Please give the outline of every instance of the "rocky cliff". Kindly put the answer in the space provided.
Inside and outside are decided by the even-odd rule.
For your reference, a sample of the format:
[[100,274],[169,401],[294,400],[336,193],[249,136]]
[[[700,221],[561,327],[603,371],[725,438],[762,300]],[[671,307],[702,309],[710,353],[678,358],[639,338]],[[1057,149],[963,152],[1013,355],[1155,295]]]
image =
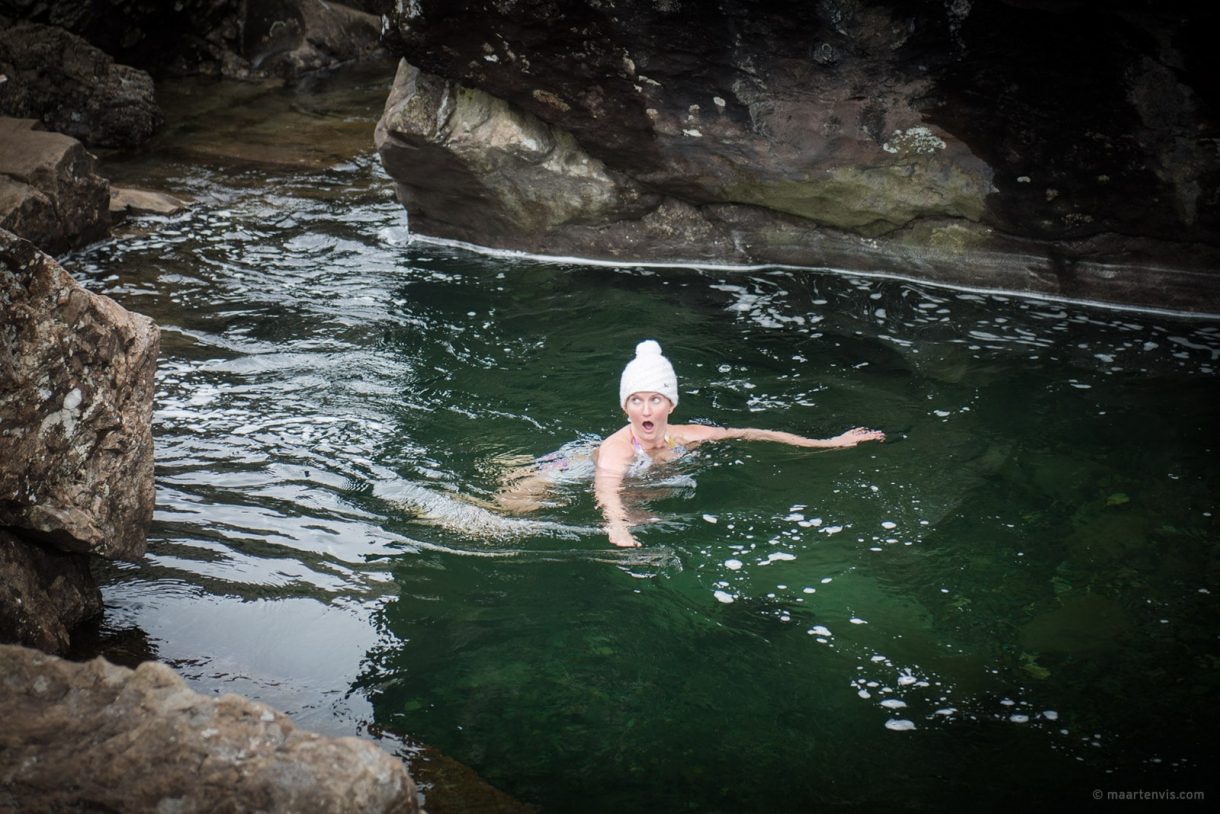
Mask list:
[[0,463],[0,641],[16,641],[54,652],[67,648],[70,628],[101,609],[100,595],[87,567],[90,556],[132,560],[143,555],[154,499],[151,417],[159,332],[150,319],[128,312],[110,299],[85,291],[63,269],[29,242],[0,229]]
[[1218,184],[1216,58],[1201,31],[1211,16],[1184,3],[1074,3],[847,0],[718,0],[617,0],[611,4],[567,0],[417,0],[396,4],[383,39],[404,60],[376,138],[415,232],[504,248],[615,259],[787,263],[889,272],[946,282],[1192,309],[1220,310]]

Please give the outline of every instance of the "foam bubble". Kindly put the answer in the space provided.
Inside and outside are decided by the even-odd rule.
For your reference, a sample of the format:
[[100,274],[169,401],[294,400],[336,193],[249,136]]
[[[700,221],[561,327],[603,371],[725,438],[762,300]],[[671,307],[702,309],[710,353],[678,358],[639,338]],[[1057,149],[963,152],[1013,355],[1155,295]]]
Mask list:
[[714,598],[718,601],[725,604],[732,604],[736,599],[730,594],[722,590],[717,590],[713,592]]
[[908,731],[916,729],[915,725],[912,721],[903,719],[888,719],[885,724],[886,728],[893,731]]

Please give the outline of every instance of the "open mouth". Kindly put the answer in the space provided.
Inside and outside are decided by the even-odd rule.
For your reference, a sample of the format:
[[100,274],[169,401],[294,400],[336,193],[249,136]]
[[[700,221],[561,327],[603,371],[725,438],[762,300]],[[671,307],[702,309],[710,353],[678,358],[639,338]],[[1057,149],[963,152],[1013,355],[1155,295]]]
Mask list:
[[651,432],[654,427],[654,423],[651,421],[642,421],[641,424],[641,428],[646,432]]

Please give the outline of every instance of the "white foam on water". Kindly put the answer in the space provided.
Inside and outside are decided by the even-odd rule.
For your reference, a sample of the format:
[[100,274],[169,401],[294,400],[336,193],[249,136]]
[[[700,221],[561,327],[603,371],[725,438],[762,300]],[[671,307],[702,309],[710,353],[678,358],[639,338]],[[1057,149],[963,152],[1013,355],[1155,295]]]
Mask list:
[[743,564],[740,560],[734,558],[730,558],[724,562],[725,567],[729,569],[734,571],[738,570],[742,568]]
[[904,708],[908,705],[904,701],[894,698],[890,698],[880,702],[880,706],[889,709],[899,709]]
[[910,731],[915,729],[916,727],[912,721],[903,719],[888,719],[885,724],[886,728],[893,731]]
[[736,599],[730,594],[722,590],[717,590],[713,592],[714,599],[724,604],[732,604]]

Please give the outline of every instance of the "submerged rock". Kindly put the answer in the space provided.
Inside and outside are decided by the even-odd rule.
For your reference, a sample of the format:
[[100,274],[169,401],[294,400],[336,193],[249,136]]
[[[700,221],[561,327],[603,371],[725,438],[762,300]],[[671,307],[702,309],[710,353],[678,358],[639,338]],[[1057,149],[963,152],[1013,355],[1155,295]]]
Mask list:
[[6,722],[0,731],[0,809],[8,811],[57,811],[192,812],[233,811],[418,812],[415,788],[402,763],[372,743],[353,738],[330,738],[297,729],[286,715],[231,693],[214,699],[191,691],[168,666],[149,661],[132,670],[97,659],[81,665],[19,647],[0,645],[0,714]]
[[[53,651],[66,648],[69,628],[101,607],[87,564],[89,555],[132,560],[144,554],[146,528],[152,517],[154,492],[151,420],[159,331],[149,318],[130,313],[110,299],[84,290],[58,265],[29,242],[0,229],[0,347],[5,357],[0,369],[0,527],[5,529],[2,555],[7,589],[0,593],[0,633]],[[29,577],[14,576],[23,569]]]
[[1220,216],[1204,202],[1220,171],[1220,159],[1199,140],[1217,126],[1203,79],[1207,45],[1193,35],[1187,13],[1084,3],[1058,13],[1039,4],[976,4],[727,0],[714,4],[633,0],[598,5],[572,0],[421,0],[394,6],[384,40],[404,60],[377,134],[379,148],[416,232],[501,248],[617,259],[788,263],[883,271],[942,282],[1183,308],[1220,309]]
[[76,139],[62,134],[43,131],[36,120],[0,117],[0,223],[0,227],[31,241],[44,251],[57,253],[104,236],[110,225],[108,182],[95,173],[95,160]]

